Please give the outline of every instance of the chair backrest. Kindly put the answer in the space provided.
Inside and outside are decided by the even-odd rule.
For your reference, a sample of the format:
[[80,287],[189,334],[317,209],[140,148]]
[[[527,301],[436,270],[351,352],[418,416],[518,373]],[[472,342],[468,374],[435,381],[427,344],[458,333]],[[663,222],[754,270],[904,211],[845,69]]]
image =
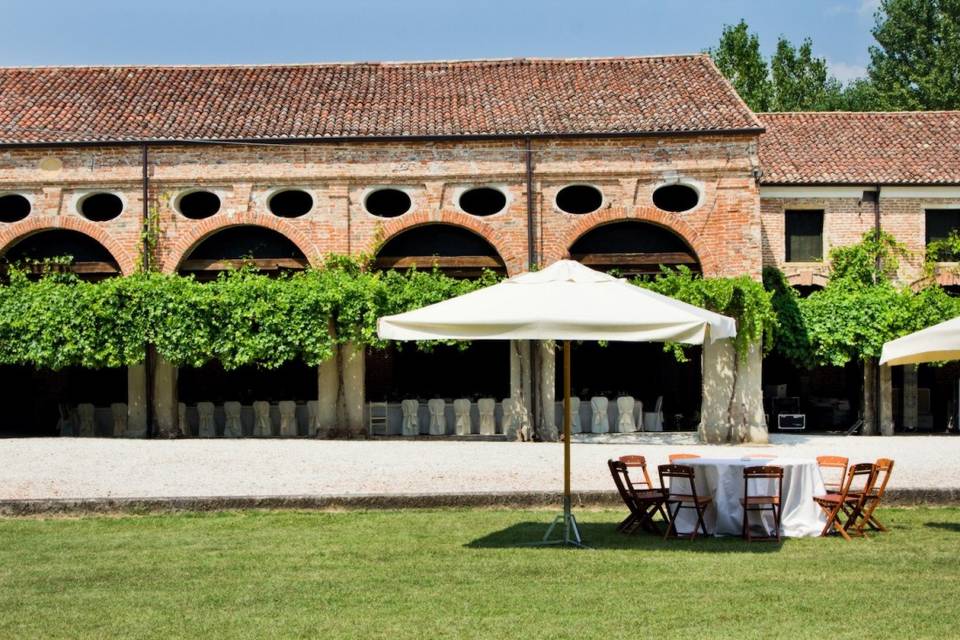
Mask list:
[[846,500],[848,496],[855,495],[859,496],[860,500],[858,506],[862,506],[863,502],[869,493],[873,488],[876,476],[876,466],[872,463],[858,463],[849,467],[846,478],[842,486],[840,494],[842,500]]
[[[695,474],[694,467],[687,465],[669,464],[659,466],[658,471],[661,487],[665,494],[669,494],[673,485],[675,479],[684,480],[688,486],[689,495],[696,499]],[[668,479],[670,480],[669,484],[664,481]]]
[[[641,455],[628,455],[622,456],[617,459],[626,466],[628,471],[627,478],[633,488],[637,488],[638,485],[643,484],[645,489],[654,489],[647,468],[645,457]],[[629,474],[630,468],[639,468],[642,474],[642,478],[638,477],[634,480]]]
[[658,396],[657,400],[655,401],[654,412],[655,413],[659,414],[662,410],[663,400],[663,396],[661,395],[662,396]]
[[[828,485],[842,486],[846,478],[849,461],[847,457],[827,455],[825,456],[818,456],[816,459],[822,475],[825,470],[837,470],[832,473],[828,473],[828,477],[824,480]],[[836,480],[830,481],[829,476],[833,476]]]
[[774,496],[779,498],[782,494],[783,478],[784,471],[782,467],[770,465],[761,466],[747,467],[743,469],[744,489],[743,495],[745,499],[750,497],[749,487],[751,479],[770,479],[777,480],[776,486],[777,490]]
[[872,494],[878,499],[883,497],[886,487],[891,475],[894,464],[893,459],[881,458],[875,462],[876,475]]
[[699,459],[701,456],[697,454],[685,453],[680,453],[676,454],[669,454],[668,458],[672,466],[676,461],[680,460],[691,459]]
[[619,460],[609,459],[608,465],[616,487],[624,503],[633,510],[633,500],[630,491],[628,490],[629,482],[629,477],[626,464]]

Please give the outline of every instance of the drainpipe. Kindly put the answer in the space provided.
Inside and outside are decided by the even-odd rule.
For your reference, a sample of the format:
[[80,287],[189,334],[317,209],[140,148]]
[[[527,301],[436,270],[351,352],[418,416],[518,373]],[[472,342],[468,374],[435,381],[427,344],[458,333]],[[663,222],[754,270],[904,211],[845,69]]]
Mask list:
[[[527,211],[528,259],[528,269],[534,268],[538,261],[536,253],[535,210],[535,200],[533,178],[533,170],[532,142],[530,137],[525,137],[526,199]],[[539,386],[542,370],[539,341],[530,339],[529,343],[531,420],[535,439],[540,440],[540,428],[542,412],[540,407]]]
[[[882,400],[881,396],[882,390],[879,357],[875,369],[875,378],[874,382],[875,388],[874,398],[875,404],[875,432],[878,436],[882,434]],[[881,222],[880,197],[881,185],[877,183],[874,200],[874,228],[877,241],[879,243],[882,229]],[[878,274],[883,265],[880,257],[878,253],[875,267]]]
[[[150,271],[150,248],[148,240],[150,229],[149,202],[149,154],[148,147],[145,143],[142,148],[142,232],[143,236],[142,261],[142,268],[145,273]],[[153,396],[154,374],[154,357],[152,345],[146,343],[144,368],[145,380],[145,398],[147,419],[146,430],[146,438],[152,438],[154,434],[154,424],[155,420]]]

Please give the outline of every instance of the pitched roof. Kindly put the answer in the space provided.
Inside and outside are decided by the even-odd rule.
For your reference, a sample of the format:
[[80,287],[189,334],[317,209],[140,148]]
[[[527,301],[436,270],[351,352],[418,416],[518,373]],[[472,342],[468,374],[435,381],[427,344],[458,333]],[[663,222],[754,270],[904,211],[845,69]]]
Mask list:
[[757,120],[705,54],[677,56],[588,59],[526,59],[444,62],[331,64],[264,66],[85,67],[0,68],[0,144],[186,140],[273,140],[330,138],[366,138],[656,133],[702,131],[761,130]]
[[759,152],[763,184],[960,184],[960,111],[934,112],[874,112],[776,113],[758,114],[767,131],[760,137]]

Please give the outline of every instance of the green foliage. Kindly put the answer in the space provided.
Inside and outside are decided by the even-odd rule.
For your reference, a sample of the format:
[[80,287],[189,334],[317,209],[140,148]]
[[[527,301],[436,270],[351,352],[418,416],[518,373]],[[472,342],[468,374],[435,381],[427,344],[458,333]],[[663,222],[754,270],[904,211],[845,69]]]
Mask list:
[[737,326],[736,348],[741,357],[746,355],[749,346],[762,340],[765,349],[772,345],[777,321],[771,302],[771,294],[759,283],[746,276],[731,278],[705,278],[693,273],[687,267],[681,266],[676,269],[664,269],[654,280],[638,280],[634,283],[667,296],[734,318]]
[[841,83],[828,74],[826,59],[814,57],[812,51],[812,41],[807,37],[798,48],[781,36],[778,41],[775,53],[771,59],[771,68],[773,91],[772,109],[776,111],[813,111],[834,110],[842,107],[842,88]]
[[908,251],[890,234],[882,231],[872,230],[864,234],[861,242],[851,245],[837,247],[831,250],[830,255],[831,272],[830,277],[831,282],[846,282],[862,285],[872,285],[891,281],[896,275],[899,265],[899,259],[908,256]]
[[25,270],[10,268],[7,285],[0,287],[0,363],[56,369],[74,365],[93,368],[116,367],[143,362],[146,344],[154,345],[158,353],[177,365],[198,366],[215,359],[228,369],[253,364],[271,369],[296,358],[313,365],[331,357],[337,344],[352,342],[378,347],[386,345],[376,337],[376,318],[416,308],[492,284],[498,278],[491,272],[476,280],[456,280],[436,270],[376,273],[365,270],[365,261],[332,256],[323,267],[273,279],[246,267],[224,273],[212,282],[202,283],[190,277],[145,272],[91,284],[70,273],[47,271],[38,279],[31,279]]
[[708,51],[718,68],[730,81],[736,91],[753,110],[762,112],[770,110],[772,95],[772,88],[769,76],[769,68],[761,53],[758,35],[750,32],[746,21],[742,20],[736,25],[725,25],[717,47]]
[[831,253],[831,269],[827,287],[801,299],[779,270],[770,267],[764,271],[764,285],[773,295],[773,304],[781,330],[776,334],[775,350],[799,366],[809,368],[819,365],[841,366],[853,361],[879,357],[884,342],[960,315],[960,300],[949,296],[940,286],[929,286],[916,292],[907,287],[900,288],[893,283],[900,257],[906,255],[905,249],[887,234],[868,232],[860,243],[835,249]]
[[926,245],[925,263],[931,266],[938,262],[954,262],[960,260],[960,234],[954,229],[947,238],[932,241]]
[[869,77],[879,96],[880,108],[888,110],[947,110],[960,108],[960,3],[956,0],[883,0],[875,17],[876,22],[872,32],[877,44],[870,48]]

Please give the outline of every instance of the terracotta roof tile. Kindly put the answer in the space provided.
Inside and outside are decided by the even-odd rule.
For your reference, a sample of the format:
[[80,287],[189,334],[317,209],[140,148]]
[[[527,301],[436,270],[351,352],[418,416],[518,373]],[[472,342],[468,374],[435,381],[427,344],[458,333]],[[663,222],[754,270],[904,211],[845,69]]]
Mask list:
[[705,55],[555,60],[528,59],[451,62],[329,64],[276,66],[0,68],[0,144],[183,140],[215,140],[469,136],[657,133],[661,132],[759,130],[760,124]]
[[960,111],[942,112],[895,112],[860,113],[848,112],[810,113],[776,113],[758,114],[767,131],[760,138],[759,151],[763,184],[960,184]]

